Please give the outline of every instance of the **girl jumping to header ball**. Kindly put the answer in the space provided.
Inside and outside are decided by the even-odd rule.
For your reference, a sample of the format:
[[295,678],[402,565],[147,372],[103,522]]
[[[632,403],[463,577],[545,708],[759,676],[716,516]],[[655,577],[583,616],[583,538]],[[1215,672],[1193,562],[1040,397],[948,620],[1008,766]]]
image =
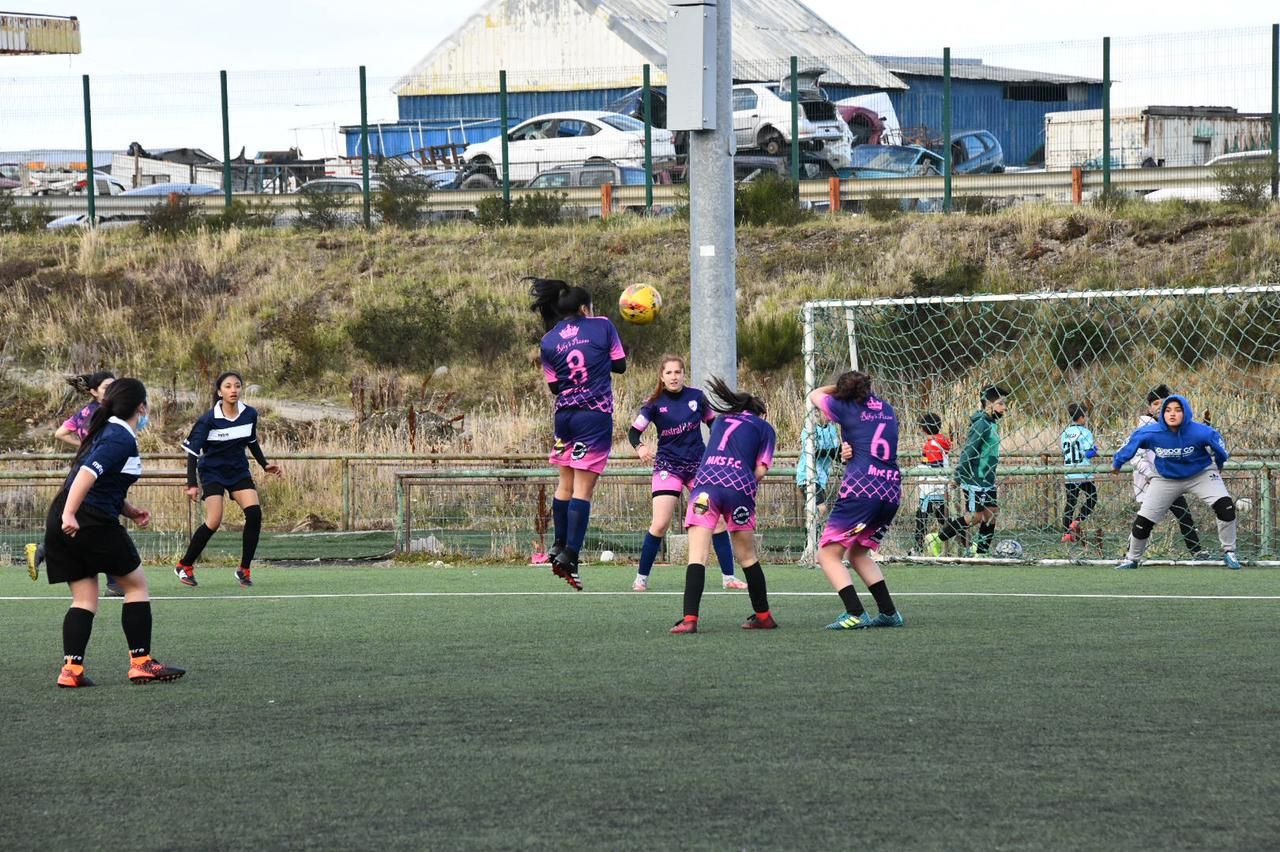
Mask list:
[[[628,432],[628,438],[642,462],[654,462],[652,485],[652,519],[643,541],[637,574],[632,587],[634,591],[645,591],[653,565],[683,490],[690,487],[705,448],[700,426],[714,420],[715,412],[710,408],[702,391],[685,385],[685,362],[679,355],[662,355],[657,387],[642,407]],[[722,520],[711,539],[722,573],[722,586],[726,589],[745,589],[747,585],[734,576],[733,553],[729,535]],[[650,424],[654,425],[658,438],[656,450],[641,441],[641,436]]]
[[697,633],[700,604],[705,582],[705,564],[709,553],[713,530],[722,522],[726,524],[733,544],[735,558],[742,564],[753,612],[743,625],[742,629],[775,629],[777,625],[770,611],[765,576],[759,563],[754,534],[756,523],[756,496],[759,483],[771,465],[776,443],[775,430],[765,419],[766,409],[763,401],[748,393],[732,391],[720,378],[711,378],[712,408],[720,414],[712,424],[708,443],[693,481],[685,523],[688,534],[689,563],[686,570],[683,616],[669,631],[674,634]]
[[583,586],[578,571],[580,554],[585,538],[596,481],[606,467],[612,445],[613,414],[612,374],[626,372],[625,352],[615,327],[607,318],[593,316],[591,296],[586,289],[553,279],[529,278],[532,309],[541,315],[546,330],[540,345],[543,374],[555,399],[554,446],[549,461],[560,469],[552,506],[554,537],[550,554],[553,573],[581,592]]
[[184,585],[195,587],[194,564],[222,522],[225,491],[241,508],[245,517],[240,564],[234,575],[242,588],[252,586],[251,565],[259,539],[262,517],[258,494],[245,455],[246,447],[266,473],[279,477],[284,473],[278,464],[268,462],[257,439],[257,411],[241,401],[243,380],[239,373],[228,371],[219,375],[214,385],[214,406],[197,420],[183,446],[188,455],[187,484],[185,488],[188,498],[194,502],[201,497],[205,506],[205,521],[195,532],[186,552],[175,568],[175,574]]

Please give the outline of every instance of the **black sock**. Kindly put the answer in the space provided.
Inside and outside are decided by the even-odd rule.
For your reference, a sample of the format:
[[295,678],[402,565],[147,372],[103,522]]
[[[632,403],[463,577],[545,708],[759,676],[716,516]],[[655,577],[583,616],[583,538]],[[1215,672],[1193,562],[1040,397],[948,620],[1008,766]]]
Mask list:
[[255,505],[244,508],[245,524],[242,539],[242,552],[240,567],[249,569],[253,560],[259,540],[262,520],[262,512],[260,506]]
[[152,615],[149,601],[124,603],[122,609],[121,622],[131,657],[149,656],[150,650],[152,627]]
[[929,516],[927,512],[923,511],[917,510],[915,517],[914,545],[918,549],[923,546],[923,540],[926,530],[927,520]]
[[91,634],[95,612],[72,606],[68,610],[64,617],[63,632],[64,657],[73,663],[83,664],[87,647]]
[[992,540],[996,527],[994,522],[980,524],[975,541],[978,553],[985,554],[989,552]]
[[187,550],[180,563],[191,568],[202,553],[214,532],[202,523],[194,533]]
[[886,581],[882,579],[876,583],[869,586],[868,589],[875,600],[880,613],[891,616],[897,612],[892,598],[887,587]]
[[748,592],[754,613],[764,613],[769,611],[766,580],[759,561],[748,566],[743,566],[742,571],[748,586]]
[[940,541],[947,541],[963,532],[965,525],[962,519],[949,519],[943,527],[940,536]]
[[695,617],[699,614],[700,602],[705,584],[705,565],[694,563],[687,564],[683,604],[683,615]]
[[844,606],[847,613],[856,616],[861,615],[865,610],[856,591],[854,586],[851,584],[839,590],[838,594]]

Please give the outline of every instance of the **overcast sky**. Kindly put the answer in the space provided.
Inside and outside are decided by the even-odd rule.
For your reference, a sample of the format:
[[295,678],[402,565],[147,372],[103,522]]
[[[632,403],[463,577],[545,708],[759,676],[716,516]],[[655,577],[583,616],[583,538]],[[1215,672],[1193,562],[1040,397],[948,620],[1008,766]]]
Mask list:
[[[255,129],[255,139],[233,139],[233,148],[263,149],[301,143],[310,155],[336,153],[335,125],[358,122],[358,100],[351,102],[346,74],[303,74],[307,70],[369,67],[370,119],[395,119],[395,103],[387,91],[393,81],[483,5],[477,0],[383,0],[366,6],[333,0],[264,4],[257,0],[221,0],[216,4],[137,5],[97,0],[41,0],[27,4],[49,14],[77,14],[81,21],[83,54],[71,57],[2,57],[0,70],[0,150],[38,146],[78,145],[79,74],[94,74],[95,135],[105,147],[121,147],[138,137],[148,146],[198,144],[219,149],[217,77],[207,73],[223,68],[232,72],[232,103],[254,101],[232,124]],[[1268,108],[1269,33],[1259,31],[1280,18],[1280,3],[1251,0],[1135,2],[1084,0],[1053,6],[1053,15],[1012,11],[1020,4],[979,0],[946,4],[955,14],[934,14],[927,3],[908,13],[898,2],[855,3],[850,0],[810,0],[805,4],[867,53],[937,56],[945,44],[958,56],[981,56],[990,63],[1100,76],[1100,37],[1109,34],[1130,59],[1113,56],[1114,76],[1129,86],[1116,94],[1133,102],[1222,103],[1251,110]],[[155,81],[123,75],[177,75],[165,87],[185,105],[169,108],[150,90]],[[247,71],[288,68],[289,74],[248,76]],[[165,130],[156,130],[153,112],[167,111]],[[16,110],[17,120],[4,121],[5,109]],[[1152,68],[1177,69],[1178,74],[1153,73]]]

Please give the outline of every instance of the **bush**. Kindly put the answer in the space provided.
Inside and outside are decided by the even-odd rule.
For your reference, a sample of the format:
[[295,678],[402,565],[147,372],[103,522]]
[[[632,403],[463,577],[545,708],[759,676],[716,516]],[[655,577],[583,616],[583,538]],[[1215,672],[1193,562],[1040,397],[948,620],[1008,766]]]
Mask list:
[[756,371],[771,371],[787,366],[801,357],[803,341],[803,331],[798,317],[790,314],[773,314],[762,316],[754,315],[738,327],[737,340],[738,357]]
[[941,272],[932,276],[918,270],[910,274],[915,295],[923,297],[940,296],[967,295],[976,292],[982,283],[985,270],[984,264],[978,261],[954,260]]
[[204,221],[203,213],[200,207],[191,196],[175,194],[164,201],[149,208],[139,225],[145,233],[173,237],[196,230]]
[[300,218],[297,223],[299,227],[324,231],[333,230],[353,222],[351,214],[352,200],[351,194],[339,192],[313,191],[299,193],[296,208]]
[[501,194],[484,197],[477,205],[476,219],[479,224],[486,227],[497,227],[502,225],[543,226],[552,226],[560,223],[563,210],[568,197],[566,193],[548,193],[539,191],[517,198],[511,202],[508,216]]
[[459,353],[476,356],[481,363],[490,365],[511,350],[511,342],[524,336],[535,340],[537,336],[533,330],[533,313],[526,312],[528,323],[528,334],[524,333],[521,322],[510,304],[503,304],[491,298],[481,297],[466,301],[454,310],[449,318],[449,334],[457,343]]
[[378,171],[382,186],[373,196],[371,203],[384,223],[404,228],[415,228],[423,222],[431,192],[430,186],[418,176],[414,175],[411,166],[399,160],[387,160],[379,167]]
[[795,198],[793,185],[789,179],[777,173],[766,172],[759,179],[740,184],[735,188],[735,221],[740,225],[795,225],[808,218],[808,213],[800,208]]
[[498,227],[508,224],[508,219],[505,202],[500,194],[487,195],[479,201],[476,208],[476,222],[483,227]]
[[886,221],[896,217],[902,213],[899,199],[889,197],[882,191],[874,191],[863,204],[863,212],[874,220],[879,221]]
[[276,215],[271,205],[266,202],[256,202],[248,203],[240,199],[233,199],[229,208],[225,208],[220,212],[208,217],[205,223],[210,230],[223,231],[233,228],[245,229],[252,228],[270,228],[275,224]]
[[399,367],[422,371],[429,370],[449,357],[451,336],[440,332],[451,324],[448,310],[428,294],[403,299],[399,305],[377,305],[363,307],[346,328],[353,347],[378,366]]
[[272,337],[281,339],[288,345],[290,353],[285,359],[281,370],[283,379],[300,377],[310,379],[321,375],[327,367],[336,366],[337,345],[329,331],[329,323],[320,321],[324,314],[324,294],[315,293],[282,306],[276,315],[264,317],[264,330]]
[[27,207],[18,205],[10,192],[0,192],[0,230],[20,232],[36,232],[44,229],[51,217],[50,208],[43,204]]
[[1269,200],[1271,180],[1274,166],[1270,157],[1262,160],[1244,160],[1224,163],[1214,166],[1214,173],[1221,189],[1221,199],[1224,203],[1249,210],[1259,210],[1266,206]]

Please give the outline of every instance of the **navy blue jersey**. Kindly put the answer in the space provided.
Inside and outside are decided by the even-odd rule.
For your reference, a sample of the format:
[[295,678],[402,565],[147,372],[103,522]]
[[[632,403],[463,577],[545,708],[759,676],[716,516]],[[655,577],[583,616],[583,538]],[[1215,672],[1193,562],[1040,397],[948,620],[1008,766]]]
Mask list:
[[754,498],[757,492],[755,469],[758,465],[771,466],[776,442],[775,430],[767,421],[751,413],[743,412],[718,416],[711,427],[708,444],[693,482],[693,487],[712,485],[728,488]]
[[843,438],[853,448],[853,456],[846,464],[845,473],[840,492],[840,498],[848,496],[873,498],[900,502],[901,475],[897,463],[897,455],[899,432],[896,414],[890,404],[871,394],[863,404],[852,400],[842,400],[828,394],[820,394],[815,398],[819,408],[830,420],[840,425]]
[[81,504],[113,518],[120,515],[130,487],[139,479],[142,470],[141,461],[135,434],[126,422],[113,416],[97,436],[78,466],[72,470],[67,480],[68,486],[81,469],[94,473],[95,481]]
[[569,408],[612,413],[613,403],[611,362],[625,358],[625,352],[615,327],[608,318],[576,316],[562,320],[542,337],[540,348],[544,378],[548,383],[559,382],[559,390],[555,404],[555,411]]
[[643,405],[632,425],[637,431],[643,432],[651,422],[659,435],[654,467],[663,470],[672,465],[677,470],[687,467],[695,469],[702,457],[705,447],[701,430],[702,423],[714,421],[715,413],[709,406],[701,389],[685,386],[679,393],[673,394],[664,389],[657,398]]
[[254,408],[239,401],[236,418],[227,419],[219,402],[197,420],[183,446],[186,453],[197,458],[197,466],[201,483],[229,486],[251,477],[245,449],[256,448],[257,442],[256,426],[258,415]]

